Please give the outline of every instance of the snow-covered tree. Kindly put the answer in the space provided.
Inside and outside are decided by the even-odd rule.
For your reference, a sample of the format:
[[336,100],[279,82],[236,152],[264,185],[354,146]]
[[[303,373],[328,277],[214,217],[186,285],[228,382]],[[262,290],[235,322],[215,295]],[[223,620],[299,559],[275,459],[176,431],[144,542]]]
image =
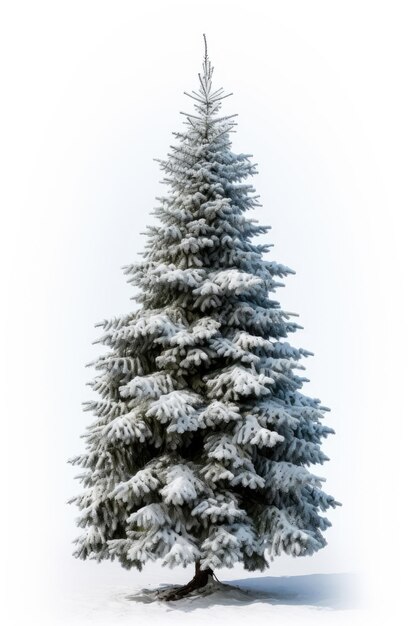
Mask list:
[[296,556],[312,554],[327,544],[322,533],[331,523],[320,513],[339,503],[321,489],[323,479],[306,469],[327,459],[319,444],[333,430],[321,422],[326,407],[301,392],[304,379],[295,372],[306,368],[299,361],[312,353],[292,346],[285,339],[299,327],[271,296],[283,278],[294,271],[264,257],[271,246],[254,242],[255,237],[269,230],[246,215],[259,204],[252,185],[245,180],[257,172],[249,154],[232,153],[230,135],[235,125],[234,116],[219,114],[223,99],[231,95],[212,86],[213,69],[206,48],[198,89],[187,94],[193,101],[195,112],[185,114],[185,129],[175,134],[176,142],[166,160],[159,160],[169,190],[153,213],[160,219],[149,231],[142,261],[125,267],[129,280],[138,290],[134,298],[138,306],[132,313],[100,322],[103,332],[100,341],[108,351],[93,363],[98,373],[90,385],[99,396],[84,406],[96,416],[85,434],[86,451],[70,461],[84,469],[79,477],[85,490],[74,500],[81,511],[77,522],[84,532],[76,541],[75,556],[84,559],[118,559],[124,567],[141,569],[146,561],[159,559],[168,567],[196,563],[196,576],[183,593],[206,584],[212,570],[242,562],[247,570],[263,570],[274,556],[284,553]]

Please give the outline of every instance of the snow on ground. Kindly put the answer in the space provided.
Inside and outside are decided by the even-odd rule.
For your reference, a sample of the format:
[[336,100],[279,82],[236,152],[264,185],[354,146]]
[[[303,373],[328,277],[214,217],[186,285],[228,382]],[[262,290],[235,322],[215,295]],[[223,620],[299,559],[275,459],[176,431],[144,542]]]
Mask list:
[[341,573],[311,574],[291,576],[279,576],[250,573],[237,568],[218,572],[221,582],[231,586],[217,585],[218,589],[212,595],[192,597],[174,602],[154,601],[149,590],[162,589],[165,585],[182,584],[192,578],[192,569],[178,569],[172,570],[153,566],[140,573],[125,572],[115,583],[101,572],[87,578],[83,575],[78,576],[55,599],[55,613],[50,623],[109,626],[113,624],[120,626],[145,623],[154,626],[173,624],[189,625],[224,624],[255,625],[262,619],[282,624],[355,624],[368,623],[358,598],[356,577],[351,574]]

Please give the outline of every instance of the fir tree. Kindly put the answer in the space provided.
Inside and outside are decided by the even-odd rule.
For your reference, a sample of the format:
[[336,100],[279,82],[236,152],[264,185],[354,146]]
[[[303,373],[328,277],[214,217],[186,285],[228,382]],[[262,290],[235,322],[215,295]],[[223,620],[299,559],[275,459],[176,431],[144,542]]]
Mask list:
[[137,308],[132,313],[100,322],[104,332],[99,340],[108,351],[93,363],[98,374],[90,385],[100,397],[84,404],[96,417],[85,433],[86,452],[70,460],[85,469],[80,477],[85,491],[73,499],[81,511],[76,523],[85,530],[76,542],[75,556],[84,559],[117,559],[124,567],[141,569],[145,561],[161,559],[164,566],[196,564],[196,575],[189,585],[170,595],[174,599],[206,584],[214,569],[242,563],[247,570],[264,570],[273,557],[284,552],[295,556],[310,555],[327,544],[322,533],[331,523],[319,513],[339,504],[321,489],[323,479],[310,472],[306,467],[328,460],[320,447],[322,438],[335,431],[321,422],[326,407],[301,392],[304,379],[295,372],[306,368],[299,361],[313,353],[291,346],[285,339],[299,327],[270,295],[293,270],[263,257],[271,246],[252,241],[269,230],[246,215],[260,203],[252,185],[245,180],[257,172],[250,155],[232,153],[230,139],[236,116],[218,114],[224,99],[232,95],[212,86],[213,68],[205,52],[198,90],[187,94],[193,101],[195,113],[185,113],[185,131],[174,133],[176,142],[166,160],[159,160],[169,192],[158,199],[157,226],[148,227],[144,259],[123,269],[136,289]]

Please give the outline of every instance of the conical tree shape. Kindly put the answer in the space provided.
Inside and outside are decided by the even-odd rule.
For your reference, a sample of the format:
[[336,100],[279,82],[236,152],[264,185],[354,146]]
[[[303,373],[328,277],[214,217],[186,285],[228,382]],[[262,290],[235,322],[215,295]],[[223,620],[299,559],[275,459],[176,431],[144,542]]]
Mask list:
[[162,564],[171,566],[198,563],[200,570],[231,566],[241,561],[247,570],[262,570],[281,551],[297,556],[311,554],[326,545],[322,533],[331,523],[319,513],[338,503],[321,489],[322,480],[306,468],[327,459],[320,448],[321,439],[334,431],[320,422],[326,408],[300,391],[305,380],[295,373],[307,351],[293,347],[284,340],[299,327],[270,295],[282,283],[275,280],[293,272],[287,267],[262,258],[270,246],[253,243],[254,237],[269,230],[246,215],[259,204],[252,185],[244,181],[257,172],[248,154],[233,154],[229,135],[235,124],[232,117],[218,114],[226,92],[212,87],[213,70],[206,52],[198,89],[189,94],[196,112],[185,115],[185,131],[174,134],[177,142],[166,160],[160,162],[169,190],[154,211],[160,222],[150,228],[143,260],[124,269],[138,290],[136,311],[101,323],[104,333],[99,340],[108,351],[94,363],[98,373],[91,386],[101,397],[85,404],[96,415],[86,434],[86,452],[70,461],[86,470],[80,477],[85,490],[75,500],[81,512],[77,524],[85,530],[76,541],[75,557],[96,559],[117,558],[123,566],[141,568],[147,560],[162,559]]

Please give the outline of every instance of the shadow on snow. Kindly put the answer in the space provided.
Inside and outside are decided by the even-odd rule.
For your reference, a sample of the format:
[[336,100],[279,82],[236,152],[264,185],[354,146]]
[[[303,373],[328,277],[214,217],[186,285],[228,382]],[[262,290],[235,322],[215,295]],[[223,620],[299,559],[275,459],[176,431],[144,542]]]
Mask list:
[[[274,605],[303,605],[334,610],[342,610],[358,608],[354,590],[356,586],[355,576],[347,573],[331,574],[316,574],[297,576],[280,577],[268,576],[225,581],[220,583],[214,582],[196,594],[174,602],[166,602],[167,606],[185,611],[190,611],[204,606],[225,605],[241,605],[257,603],[264,603]],[[160,600],[158,594],[176,587],[176,585],[161,585],[157,590],[145,589],[125,597],[129,600],[142,603],[148,603]]]

